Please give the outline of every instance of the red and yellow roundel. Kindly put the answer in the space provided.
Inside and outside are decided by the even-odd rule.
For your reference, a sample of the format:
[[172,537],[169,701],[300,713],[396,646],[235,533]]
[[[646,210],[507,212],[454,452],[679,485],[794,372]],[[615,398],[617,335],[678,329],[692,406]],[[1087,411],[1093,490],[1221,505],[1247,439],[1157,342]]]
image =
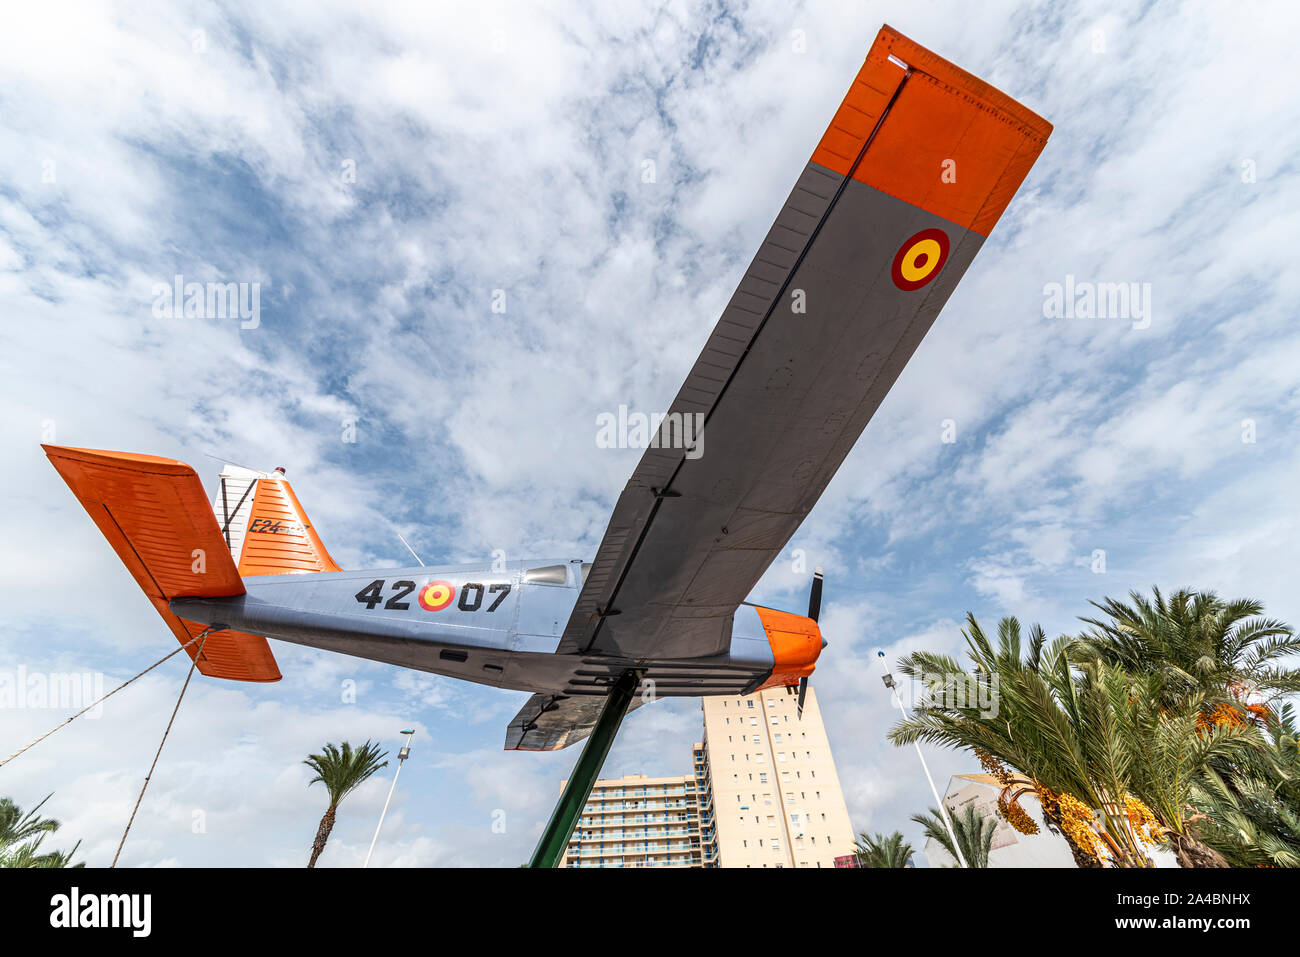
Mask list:
[[940,228],[930,228],[917,233],[903,243],[893,260],[891,275],[895,285],[905,291],[912,291],[927,285],[941,270],[949,254],[949,238]]
[[418,591],[417,598],[420,607],[426,611],[433,612],[439,611],[451,604],[455,595],[455,587],[450,583],[443,580],[435,580],[427,583]]

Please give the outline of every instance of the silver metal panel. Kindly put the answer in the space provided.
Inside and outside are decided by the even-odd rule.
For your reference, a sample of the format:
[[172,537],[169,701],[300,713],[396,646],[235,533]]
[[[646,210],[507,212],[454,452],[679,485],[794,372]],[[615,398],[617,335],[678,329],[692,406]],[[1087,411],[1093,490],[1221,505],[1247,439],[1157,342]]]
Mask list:
[[[638,695],[671,697],[739,693],[764,681],[772,668],[772,653],[755,610],[746,606],[737,611],[738,635],[730,653],[715,657],[637,662],[623,656],[555,654],[559,638],[553,633],[555,616],[549,608],[542,614],[521,612],[530,584],[520,582],[525,569],[542,563],[516,563],[504,572],[485,565],[368,570],[304,575],[263,576],[246,580],[247,594],[225,598],[176,598],[169,603],[173,612],[187,620],[498,687],[578,697],[603,697],[620,674],[632,667],[644,671]],[[416,591],[397,587],[437,580],[452,583],[462,595],[465,582],[510,582],[513,586],[495,611],[489,611],[486,599],[473,610],[460,609],[455,602],[433,611],[420,607]],[[559,590],[547,596],[567,594],[570,608],[577,587],[532,585]]]

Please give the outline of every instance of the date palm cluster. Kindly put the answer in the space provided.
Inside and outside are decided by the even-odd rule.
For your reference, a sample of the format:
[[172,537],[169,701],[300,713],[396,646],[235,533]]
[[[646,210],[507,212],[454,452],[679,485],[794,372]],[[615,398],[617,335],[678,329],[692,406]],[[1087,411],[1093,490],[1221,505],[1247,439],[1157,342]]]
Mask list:
[[971,668],[946,655],[918,652],[902,658],[898,670],[936,692],[963,683],[980,689],[971,699],[997,702],[994,708],[937,693],[888,733],[897,746],[921,741],[970,751],[1002,786],[997,813],[1020,832],[1033,833],[1039,828],[1019,802],[1028,795],[1038,800],[1047,828],[1065,838],[1079,867],[1148,867],[1152,847],[1167,847],[1183,867],[1300,867],[1300,770],[1295,713],[1287,698],[1300,689],[1300,640],[1287,624],[1263,617],[1261,603],[1247,599],[1226,602],[1210,592],[1181,590],[1167,597],[1156,588],[1150,598],[1134,591],[1126,603],[1108,599],[1093,605],[1101,614],[1082,619],[1087,630],[1049,642],[1040,626],[1031,627],[1026,638],[1016,618],[1000,620],[994,641],[971,615],[963,632]]

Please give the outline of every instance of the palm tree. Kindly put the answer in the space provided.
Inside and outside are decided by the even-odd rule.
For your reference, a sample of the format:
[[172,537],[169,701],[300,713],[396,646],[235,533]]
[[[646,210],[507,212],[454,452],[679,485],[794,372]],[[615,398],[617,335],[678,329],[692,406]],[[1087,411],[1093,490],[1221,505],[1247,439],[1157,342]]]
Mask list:
[[71,863],[72,859],[80,845],[80,841],[68,852],[53,851],[44,853],[37,853],[45,835],[43,834],[35,840],[22,845],[10,854],[0,855],[0,867],[17,868],[43,868],[47,869],[82,868],[86,866],[84,862],[75,864]]
[[[1167,598],[1155,587],[1152,599],[1131,591],[1129,605],[1110,599],[1093,605],[1105,614],[1105,619],[1083,619],[1092,628],[1078,637],[1069,654],[1077,661],[1100,661],[1141,677],[1147,692],[1140,698],[1152,706],[1141,725],[1172,738],[1162,753],[1182,765],[1215,728],[1271,729],[1272,743],[1262,734],[1226,736],[1253,738],[1253,748],[1228,747],[1203,756],[1195,775],[1178,778],[1167,768],[1137,784],[1137,789],[1171,832],[1171,843],[1183,866],[1227,866],[1230,861],[1296,866],[1293,823],[1300,814],[1300,793],[1288,786],[1286,733],[1271,705],[1300,689],[1300,669],[1287,660],[1300,651],[1300,637],[1284,622],[1262,617],[1263,606],[1253,599],[1221,600],[1213,593],[1181,589]],[[1189,821],[1209,838],[1205,843],[1194,840]],[[1150,745],[1138,751],[1139,758],[1157,753]],[[1154,792],[1161,789],[1169,792],[1164,799]],[[1269,849],[1252,844],[1258,837]]]
[[889,835],[878,834],[871,836],[863,832],[856,843],[855,852],[862,866],[870,868],[906,868],[913,855],[913,849],[904,839],[900,832],[896,831]]
[[38,853],[41,844],[47,836],[58,830],[60,824],[56,819],[40,817],[37,812],[49,798],[51,794],[26,813],[9,798],[0,798],[0,867],[13,868],[46,868],[83,867],[84,864],[72,865],[71,860],[79,845],[79,840],[71,851]]
[[1205,816],[1199,826],[1205,843],[1222,855],[1233,867],[1300,867],[1300,738],[1292,705],[1286,704],[1267,720],[1265,742],[1261,752],[1248,755],[1225,773],[1216,768],[1210,770],[1202,787],[1193,799],[1197,812]]
[[337,808],[343,799],[379,769],[388,765],[383,751],[369,740],[355,751],[345,740],[340,748],[331,743],[325,745],[322,754],[312,754],[303,762],[315,772],[316,776],[309,782],[309,786],[318,782],[325,783],[329,796],[329,805],[320,822],[307,867],[313,868],[324,849],[335,822]]
[[[1224,859],[1200,838],[1201,816],[1191,804],[1216,762],[1230,765],[1262,747],[1258,732],[1249,720],[1205,721],[1204,692],[1179,696],[1168,692],[1169,673],[1164,668],[1133,674],[1096,656],[1078,654],[1077,639],[1062,636],[1049,646],[1040,627],[1032,628],[1027,654],[1022,655],[1019,623],[1011,617],[1000,621],[996,650],[973,616],[968,616],[967,645],[975,669],[969,674],[948,657],[918,652],[901,660],[900,671],[946,692],[894,727],[888,736],[898,745],[922,741],[971,750],[1003,785],[998,811],[1019,830],[1033,834],[1038,827],[1016,802],[1027,793],[1036,794],[1050,827],[1064,835],[1079,866],[1151,867],[1145,847],[1168,843],[1184,867],[1224,866]],[[949,697],[945,689],[977,687],[980,693]],[[990,699],[998,701],[993,712],[986,705]]]
[[[1095,662],[1074,671],[1066,653],[1073,639],[1060,638],[1048,646],[1041,627],[1032,627],[1027,653],[1022,656],[1020,624],[1012,617],[999,622],[997,650],[971,614],[964,633],[974,670],[968,673],[951,657],[920,652],[902,658],[899,671],[944,692],[891,729],[888,736],[898,746],[920,741],[972,750],[1003,785],[998,811],[1019,830],[1034,834],[1038,827],[1016,802],[1027,793],[1036,794],[1049,825],[1063,833],[1079,866],[1151,867],[1143,847],[1159,839],[1146,826],[1150,812],[1128,789],[1128,768],[1132,757],[1114,713],[1115,702],[1128,698],[1119,674]],[[946,693],[949,688],[966,690],[962,695]],[[989,700],[997,701],[996,709],[986,707]]]
[[1190,695],[1175,707],[1167,707],[1158,686],[1163,682],[1159,675],[1133,676],[1129,681],[1127,699],[1114,702],[1118,729],[1129,755],[1127,787],[1148,807],[1161,826],[1161,832],[1182,867],[1229,867],[1228,859],[1203,840],[1201,823],[1207,817],[1193,806],[1194,799],[1204,793],[1216,763],[1236,767],[1262,749],[1262,738],[1253,725],[1241,721],[1205,722],[1204,694]]
[[939,843],[955,861],[964,858],[970,868],[985,868],[989,866],[989,856],[992,842],[997,823],[996,819],[981,812],[973,803],[968,803],[959,814],[949,809],[949,818],[961,852],[960,858],[938,809],[930,808],[927,814],[917,814],[912,816],[911,820],[921,825],[927,837]]
[[1300,639],[1285,622],[1260,617],[1264,606],[1253,598],[1223,602],[1215,593],[1181,589],[1167,598],[1153,587],[1154,601],[1133,590],[1129,605],[1109,598],[1092,604],[1104,613],[1105,619],[1082,618],[1091,628],[1080,636],[1071,649],[1071,657],[1079,661],[1096,660],[1135,674],[1155,673],[1161,677],[1161,704],[1170,708],[1189,695],[1203,693],[1206,709],[1222,703],[1242,708],[1248,695],[1270,699],[1300,691],[1300,669],[1282,662],[1300,652]]

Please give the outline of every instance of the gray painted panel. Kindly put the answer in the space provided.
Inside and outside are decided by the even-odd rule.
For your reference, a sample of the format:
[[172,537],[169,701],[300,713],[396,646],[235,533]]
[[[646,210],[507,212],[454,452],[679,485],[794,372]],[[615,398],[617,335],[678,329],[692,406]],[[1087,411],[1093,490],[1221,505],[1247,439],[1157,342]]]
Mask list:
[[[811,509],[924,336],[983,242],[981,237],[856,181],[849,182],[792,277],[782,302],[774,302],[770,263],[793,264],[785,230],[771,233],[740,289],[759,288],[752,274],[761,269],[772,312],[708,414],[702,458],[687,460],[681,450],[648,450],[620,499],[596,561],[602,576],[590,578],[566,630],[561,650],[599,650],[633,657],[715,655],[728,649],[731,612],[749,593]],[[950,256],[935,279],[917,291],[901,291],[890,278],[892,262],[902,244],[921,229],[941,227],[950,239]],[[600,619],[598,612],[623,576],[612,605],[622,613]],[[811,164],[801,181],[839,178]],[[793,289],[803,292],[806,315],[788,306]],[[651,490],[669,483],[678,496],[657,500]],[[743,296],[733,300],[724,319],[733,317],[738,302],[753,303]],[[797,214],[787,221],[808,223],[807,216]],[[746,329],[754,330],[760,317],[751,316]]]

